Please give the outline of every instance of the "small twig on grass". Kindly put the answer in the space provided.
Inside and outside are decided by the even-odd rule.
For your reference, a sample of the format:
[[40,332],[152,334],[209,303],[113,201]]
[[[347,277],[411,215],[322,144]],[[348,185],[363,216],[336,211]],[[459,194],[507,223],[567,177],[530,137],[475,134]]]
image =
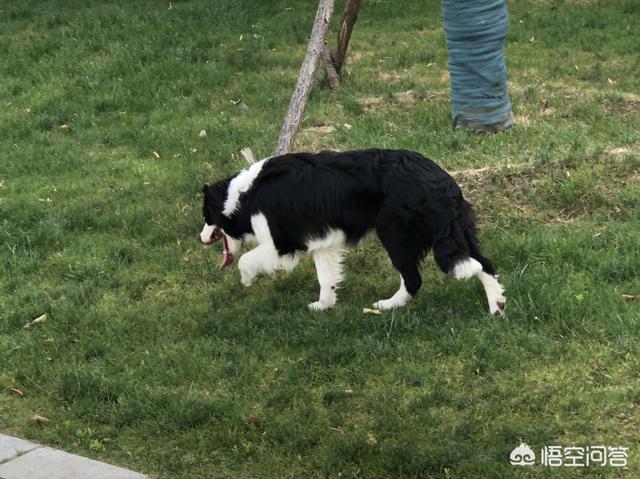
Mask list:
[[255,156],[250,147],[245,147],[240,150],[240,153],[247,162],[251,165],[257,162]]

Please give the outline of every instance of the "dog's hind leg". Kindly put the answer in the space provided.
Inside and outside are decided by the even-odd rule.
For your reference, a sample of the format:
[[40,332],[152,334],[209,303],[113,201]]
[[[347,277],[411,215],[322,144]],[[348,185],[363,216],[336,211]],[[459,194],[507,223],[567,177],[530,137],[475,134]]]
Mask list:
[[483,284],[489,305],[491,314],[496,315],[502,315],[506,308],[506,300],[503,294],[504,290],[503,286],[498,281],[496,276],[482,271],[476,275]]
[[482,264],[477,260],[473,258],[467,258],[456,262],[449,273],[456,279],[467,279],[474,276],[478,278],[483,285],[489,306],[490,313],[494,315],[502,315],[506,308],[506,300],[503,294],[504,290],[503,286],[499,283],[495,274],[489,273],[484,269]]
[[474,212],[470,204],[462,199],[458,205],[458,217],[440,230],[445,233],[440,235],[433,245],[434,257],[441,270],[457,279],[467,279],[475,276],[479,278],[484,287],[490,311],[493,315],[501,315],[506,307],[506,300],[503,294],[504,290],[503,286],[498,282],[494,267],[491,262],[481,254],[479,242],[476,235]]
[[378,226],[377,232],[382,244],[385,248],[393,265],[401,273],[401,283],[397,292],[390,298],[376,302],[374,308],[382,310],[386,310],[398,308],[407,304],[418,291],[420,289],[422,282],[418,267],[420,259],[420,253],[417,251],[412,252],[409,247],[412,243],[409,238],[405,238],[398,236],[398,231],[394,231]]
[[[503,294],[504,290],[503,286],[498,282],[494,269],[489,260],[480,255],[476,243],[471,249],[471,256],[467,256],[461,251],[456,257],[445,253],[446,252],[450,253],[447,248],[443,248],[441,243],[434,244],[434,255],[437,263],[443,272],[450,274],[454,278],[460,280],[468,279],[474,277],[478,277],[482,283],[484,287],[491,314],[496,315],[502,315],[506,307],[506,300]],[[448,243],[449,249],[453,243]]]
[[404,279],[401,275],[401,282],[400,287],[396,293],[391,297],[387,299],[378,301],[373,305],[375,309],[384,310],[388,310],[397,308],[401,307],[405,305],[412,299],[412,296],[407,290]]
[[336,301],[336,291],[342,278],[342,267],[341,263],[342,257],[342,251],[337,248],[329,248],[327,249],[320,249],[313,252],[313,257],[320,286],[320,291],[319,300],[308,305],[309,309],[315,311],[319,311],[326,310],[334,306]]

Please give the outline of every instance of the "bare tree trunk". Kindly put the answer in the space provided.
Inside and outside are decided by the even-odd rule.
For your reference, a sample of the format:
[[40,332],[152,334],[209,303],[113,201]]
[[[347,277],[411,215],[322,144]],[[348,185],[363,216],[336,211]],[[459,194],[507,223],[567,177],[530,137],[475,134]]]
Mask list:
[[278,141],[275,154],[280,155],[291,151],[296,134],[301,122],[304,110],[311,88],[320,56],[325,48],[325,38],[333,11],[335,0],[320,0],[305,58],[301,66],[297,84],[293,93]]
[[348,0],[344,10],[338,35],[337,46],[331,55],[336,72],[340,75],[343,66],[346,58],[346,53],[353,29],[354,24],[356,23],[361,5],[361,0]]
[[340,85],[340,80],[338,72],[337,72],[327,45],[325,43],[325,47],[323,51],[323,55],[327,76],[328,81],[331,89],[337,89]]

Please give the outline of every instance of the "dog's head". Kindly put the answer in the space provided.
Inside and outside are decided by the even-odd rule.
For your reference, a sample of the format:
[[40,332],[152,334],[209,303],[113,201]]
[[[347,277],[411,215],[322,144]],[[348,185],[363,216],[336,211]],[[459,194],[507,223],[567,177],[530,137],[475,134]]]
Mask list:
[[205,245],[210,245],[222,239],[223,241],[223,259],[220,266],[223,268],[230,266],[234,260],[234,255],[236,248],[236,241],[227,236],[222,228],[222,215],[228,182],[223,181],[212,185],[204,185],[202,190],[203,196],[203,215],[205,222],[203,229],[200,234],[200,241]]
[[201,234],[200,238],[203,244],[210,244],[221,239],[222,235],[220,229],[222,213],[226,194],[225,184],[222,181],[212,185],[204,185],[202,189],[203,199],[203,216],[205,221],[205,225]]

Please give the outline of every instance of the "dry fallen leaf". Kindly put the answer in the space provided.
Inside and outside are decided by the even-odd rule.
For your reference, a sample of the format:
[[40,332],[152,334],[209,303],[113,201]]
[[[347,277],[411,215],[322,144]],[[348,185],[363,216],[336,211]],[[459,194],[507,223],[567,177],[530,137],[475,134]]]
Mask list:
[[637,296],[626,294],[621,294],[622,299],[626,301],[633,301],[637,299]]
[[253,427],[257,427],[261,425],[263,421],[262,418],[255,416],[250,416],[246,421],[246,425]]
[[369,433],[367,437],[367,443],[372,446],[377,445],[377,440],[373,434]]
[[21,397],[25,396],[24,395],[24,392],[22,390],[15,388],[10,388],[9,391],[12,392],[17,395]]
[[47,423],[51,421],[49,418],[36,414],[35,414],[31,417],[32,421],[39,423]]
[[368,314],[381,315],[382,313],[381,311],[377,309],[363,308],[363,314]]
[[24,328],[29,328],[33,325],[41,324],[47,321],[48,317],[46,313],[45,313],[31,321],[27,322],[24,326]]
[[152,153],[154,157],[154,158],[159,159],[160,159],[160,157],[159,153],[158,153],[155,151],[152,152]]

